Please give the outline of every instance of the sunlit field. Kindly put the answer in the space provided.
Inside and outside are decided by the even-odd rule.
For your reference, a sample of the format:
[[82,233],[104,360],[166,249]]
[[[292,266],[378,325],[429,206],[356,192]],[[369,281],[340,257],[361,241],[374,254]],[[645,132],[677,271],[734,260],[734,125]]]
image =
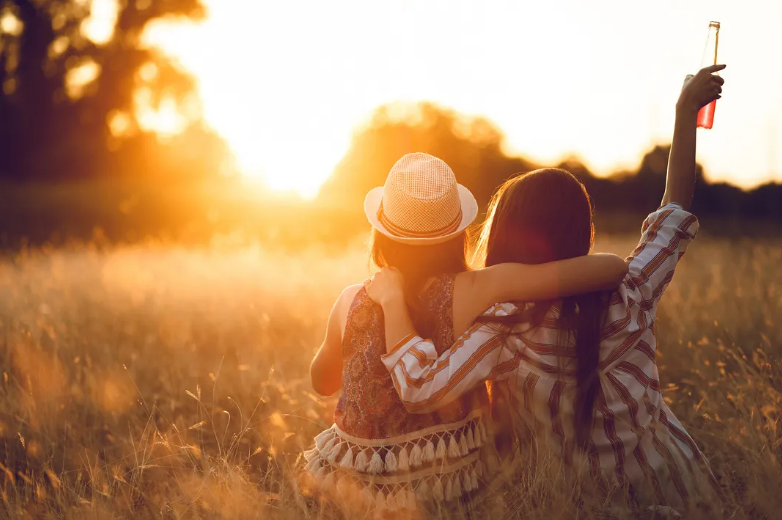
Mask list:
[[[362,281],[369,269],[359,240],[341,255],[313,248],[293,256],[255,246],[220,246],[193,250],[153,242],[129,247],[98,243],[26,250],[0,258],[0,334],[3,379],[0,385],[0,477],[2,484],[1,516],[16,518],[282,518],[337,518],[333,509],[319,507],[296,477],[297,457],[320,429],[330,425],[335,398],[323,399],[312,393],[307,367],[323,336],[330,305],[345,285]],[[760,243],[699,238],[691,247],[665,297],[656,330],[659,340],[662,387],[674,410],[709,457],[724,491],[726,518],[775,518],[782,507],[782,363],[782,241]],[[557,481],[544,479],[529,483],[523,492],[517,486],[499,491],[492,501],[498,518],[598,518],[597,513],[577,509]],[[628,255],[635,238],[601,238],[597,248]]]

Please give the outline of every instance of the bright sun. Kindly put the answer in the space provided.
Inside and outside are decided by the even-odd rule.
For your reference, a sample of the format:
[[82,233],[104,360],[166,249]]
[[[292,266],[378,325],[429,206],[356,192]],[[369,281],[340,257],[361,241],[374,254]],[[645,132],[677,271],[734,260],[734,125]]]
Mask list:
[[[775,91],[782,80],[782,68],[767,67],[765,54],[755,49],[770,48],[781,9],[753,0],[767,15],[757,17],[752,9],[727,0],[699,0],[693,3],[664,2],[653,9],[616,0],[600,0],[602,7],[573,0],[542,2],[398,0],[388,5],[362,0],[331,0],[324,2],[269,2],[253,0],[204,0],[209,18],[195,25],[172,19],[151,23],[144,35],[145,42],[173,57],[196,78],[205,120],[229,143],[242,173],[279,190],[290,190],[312,198],[348,149],[353,130],[381,104],[397,101],[431,100],[466,114],[487,115],[507,136],[506,147],[542,164],[551,164],[572,153],[598,174],[637,167],[640,156],[654,144],[668,142],[673,123],[675,100],[684,75],[698,68],[708,20],[715,19],[724,23],[721,59],[730,65],[724,75],[730,85],[717,110],[714,130],[699,135],[699,158],[711,178],[750,187],[782,173],[782,154],[774,153],[781,145],[782,106]],[[167,127],[177,129],[177,120],[169,114]]]
[[206,121],[224,137],[235,155],[240,170],[245,176],[261,180],[275,190],[292,190],[306,198],[314,197],[322,183],[329,177],[349,146],[352,130],[372,109],[371,104],[356,103],[355,95],[348,86],[337,84],[334,79],[334,68],[340,66],[327,60],[313,60],[313,48],[319,44],[306,36],[319,20],[310,18],[299,20],[296,34],[280,33],[273,20],[268,20],[260,3],[243,3],[239,17],[235,3],[209,2],[209,19],[201,24],[182,24],[178,22],[161,22],[151,25],[145,33],[145,40],[176,58],[196,78]]

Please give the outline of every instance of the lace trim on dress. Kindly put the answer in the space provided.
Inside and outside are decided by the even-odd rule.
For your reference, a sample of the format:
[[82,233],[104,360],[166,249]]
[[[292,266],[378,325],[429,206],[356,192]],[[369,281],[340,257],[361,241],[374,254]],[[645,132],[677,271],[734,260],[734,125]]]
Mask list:
[[499,460],[479,411],[475,411],[462,421],[432,427],[412,434],[386,439],[362,439],[350,436],[334,425],[317,436],[315,447],[304,453],[307,469],[323,492],[337,495],[340,500],[348,500],[372,509],[383,508],[394,510],[418,507],[419,502],[451,500],[457,499],[479,487],[479,479],[485,474],[493,474],[499,466]]

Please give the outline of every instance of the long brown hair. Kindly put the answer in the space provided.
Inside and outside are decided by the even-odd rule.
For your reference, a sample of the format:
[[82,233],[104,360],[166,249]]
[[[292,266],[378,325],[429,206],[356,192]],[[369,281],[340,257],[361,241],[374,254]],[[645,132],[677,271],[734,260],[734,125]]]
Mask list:
[[[573,174],[561,169],[547,168],[514,177],[503,184],[493,197],[476,252],[477,261],[487,266],[510,262],[529,264],[537,264],[571,258],[588,254],[594,244],[593,204],[584,186]],[[577,390],[574,409],[574,427],[578,446],[585,446],[591,433],[594,404],[600,388],[597,375],[600,337],[605,306],[605,296],[602,292],[563,298],[558,329],[568,332],[575,330],[577,366],[576,371]],[[537,303],[531,315],[532,324],[539,326],[553,302]],[[530,319],[529,315],[515,320]]]
[[446,273],[458,273],[468,270],[466,255],[468,243],[466,231],[461,233],[455,237],[441,243],[429,245],[411,245],[398,242],[373,229],[370,238],[370,259],[376,267],[392,267],[398,269],[404,275],[405,291],[406,299],[409,307],[414,308],[414,303],[429,278]]

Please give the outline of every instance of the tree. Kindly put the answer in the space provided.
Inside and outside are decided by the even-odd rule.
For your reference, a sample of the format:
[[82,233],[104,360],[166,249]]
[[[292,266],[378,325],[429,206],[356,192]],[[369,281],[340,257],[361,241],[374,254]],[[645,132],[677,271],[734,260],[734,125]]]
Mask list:
[[[113,137],[110,127],[121,130],[124,138],[139,134],[134,99],[138,88],[144,88],[150,104],[155,107],[165,98],[183,100],[192,89],[192,79],[160,54],[142,46],[141,36],[148,23],[165,16],[203,17],[204,9],[199,0],[118,0],[114,33],[104,40],[89,37],[85,30],[94,3],[77,0],[0,0],[0,14],[16,20],[21,30],[0,32],[0,175],[21,179],[47,179],[70,178],[95,174],[107,162]],[[114,141],[113,151],[120,148]]]
[[498,185],[513,174],[534,169],[535,165],[523,159],[507,157],[501,150],[503,136],[493,124],[484,118],[466,117],[430,103],[421,103],[414,105],[385,105],[376,110],[368,124],[354,135],[350,148],[330,179],[322,187],[319,196],[324,200],[347,206],[360,204],[367,192],[372,188],[383,185],[390,169],[399,158],[409,152],[425,152],[443,159],[453,170],[458,181],[472,191],[481,206],[485,206]]

